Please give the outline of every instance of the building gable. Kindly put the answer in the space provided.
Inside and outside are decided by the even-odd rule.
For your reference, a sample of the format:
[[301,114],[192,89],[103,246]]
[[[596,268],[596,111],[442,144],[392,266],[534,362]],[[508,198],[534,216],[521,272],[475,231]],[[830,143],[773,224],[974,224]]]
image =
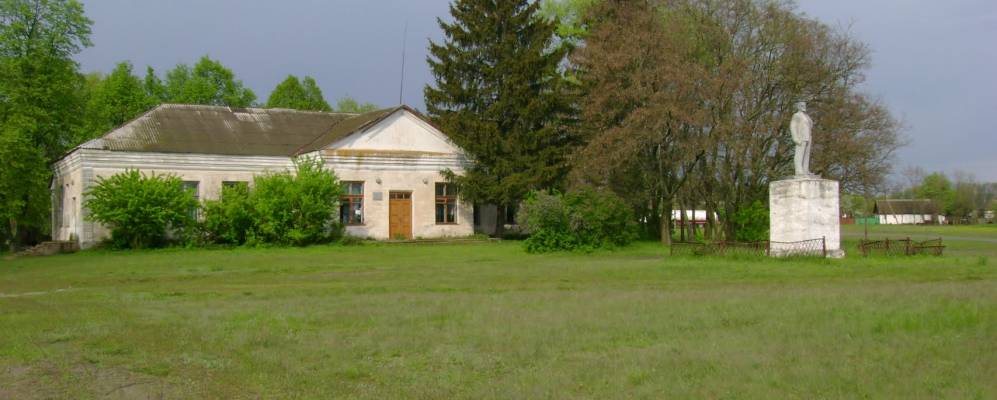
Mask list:
[[462,151],[444,134],[422,118],[405,108],[398,108],[392,113],[366,128],[352,133],[328,145],[323,149],[325,152],[340,153],[372,152],[379,153],[404,153],[450,155],[462,155]]

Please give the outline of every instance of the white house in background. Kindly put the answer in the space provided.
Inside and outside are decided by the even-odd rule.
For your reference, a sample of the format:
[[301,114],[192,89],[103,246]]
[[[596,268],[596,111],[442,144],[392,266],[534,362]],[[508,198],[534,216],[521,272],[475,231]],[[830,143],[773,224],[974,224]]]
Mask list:
[[[699,226],[706,225],[708,214],[706,210],[696,210],[689,209],[685,210],[672,210],[671,214],[671,218],[674,222],[676,226],[682,226],[682,222],[683,212],[685,215],[685,220],[687,224],[695,225]],[[713,213],[714,220],[717,220],[717,214]]]
[[877,200],[875,203],[873,213],[878,216],[880,224],[945,224],[945,216],[939,214],[939,207],[933,201],[925,199],[912,200],[902,199],[887,199],[885,200]]
[[181,177],[199,199],[217,199],[224,185],[251,181],[256,174],[293,168],[292,158],[299,156],[320,157],[336,174],[346,190],[341,202],[340,217],[350,235],[380,239],[396,238],[465,236],[474,233],[473,206],[459,202],[452,187],[446,183],[440,171],[447,169],[461,173],[467,162],[462,150],[418,112],[404,105],[362,114],[299,111],[295,110],[164,104],[98,138],[74,148],[53,165],[52,200],[53,239],[77,241],[85,249],[110,235],[107,228],[86,219],[85,193],[99,179],[133,168],[145,173],[172,174]]

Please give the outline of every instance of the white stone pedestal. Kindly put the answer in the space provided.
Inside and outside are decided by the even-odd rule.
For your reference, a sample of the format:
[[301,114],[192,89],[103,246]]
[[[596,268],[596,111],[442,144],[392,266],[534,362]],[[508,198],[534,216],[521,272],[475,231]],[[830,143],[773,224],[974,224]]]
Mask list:
[[844,253],[840,245],[839,186],[837,181],[824,179],[814,176],[798,176],[790,179],[771,182],[769,195],[770,207],[770,254],[774,256],[785,256],[798,254],[804,246],[795,242],[824,238],[828,257],[842,257]]

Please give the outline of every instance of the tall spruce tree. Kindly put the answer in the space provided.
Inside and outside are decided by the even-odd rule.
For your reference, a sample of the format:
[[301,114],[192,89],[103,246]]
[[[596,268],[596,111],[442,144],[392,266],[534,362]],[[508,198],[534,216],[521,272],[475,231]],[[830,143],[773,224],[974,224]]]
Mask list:
[[[564,49],[554,45],[557,22],[538,16],[539,3],[525,0],[456,0],[450,7],[453,23],[437,19],[446,36],[442,44],[431,42],[428,60],[435,82],[424,89],[428,112],[453,141],[464,149],[472,162],[462,176],[444,170],[448,179],[458,184],[464,201],[509,206],[519,203],[530,190],[555,188],[561,183],[568,168],[567,156],[577,142],[562,125],[571,108],[559,66],[564,57]],[[505,222],[505,212],[498,212],[496,223],[499,235]]]

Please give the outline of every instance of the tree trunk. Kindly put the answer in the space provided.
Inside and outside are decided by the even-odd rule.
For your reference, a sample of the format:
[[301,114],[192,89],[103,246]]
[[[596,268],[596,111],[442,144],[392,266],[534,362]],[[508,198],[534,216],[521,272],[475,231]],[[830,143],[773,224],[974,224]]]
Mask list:
[[8,239],[9,252],[12,254],[16,252],[16,248],[17,236],[18,232],[17,229],[18,227],[17,220],[13,218],[9,218],[9,241]]
[[651,200],[651,212],[647,216],[647,220],[644,225],[645,231],[649,238],[653,238],[654,234],[660,234],[660,201]]
[[661,238],[661,243],[664,245],[671,245],[671,233],[672,227],[671,222],[672,206],[672,202],[670,201],[662,201],[660,209],[661,209],[661,218],[660,222]]
[[506,217],[507,207],[503,206],[496,205],[496,221],[494,235],[495,237],[499,238],[503,237],[504,233],[504,226],[506,221]]
[[706,223],[704,226],[704,239],[707,241],[712,241],[715,228],[715,220],[713,216],[713,207],[707,204],[705,208],[706,214],[705,219]]
[[687,237],[686,232],[688,224],[688,221],[686,213],[686,207],[684,204],[680,204],[680,225],[679,229],[680,233],[679,238],[680,242],[684,242],[691,241],[691,239]]

